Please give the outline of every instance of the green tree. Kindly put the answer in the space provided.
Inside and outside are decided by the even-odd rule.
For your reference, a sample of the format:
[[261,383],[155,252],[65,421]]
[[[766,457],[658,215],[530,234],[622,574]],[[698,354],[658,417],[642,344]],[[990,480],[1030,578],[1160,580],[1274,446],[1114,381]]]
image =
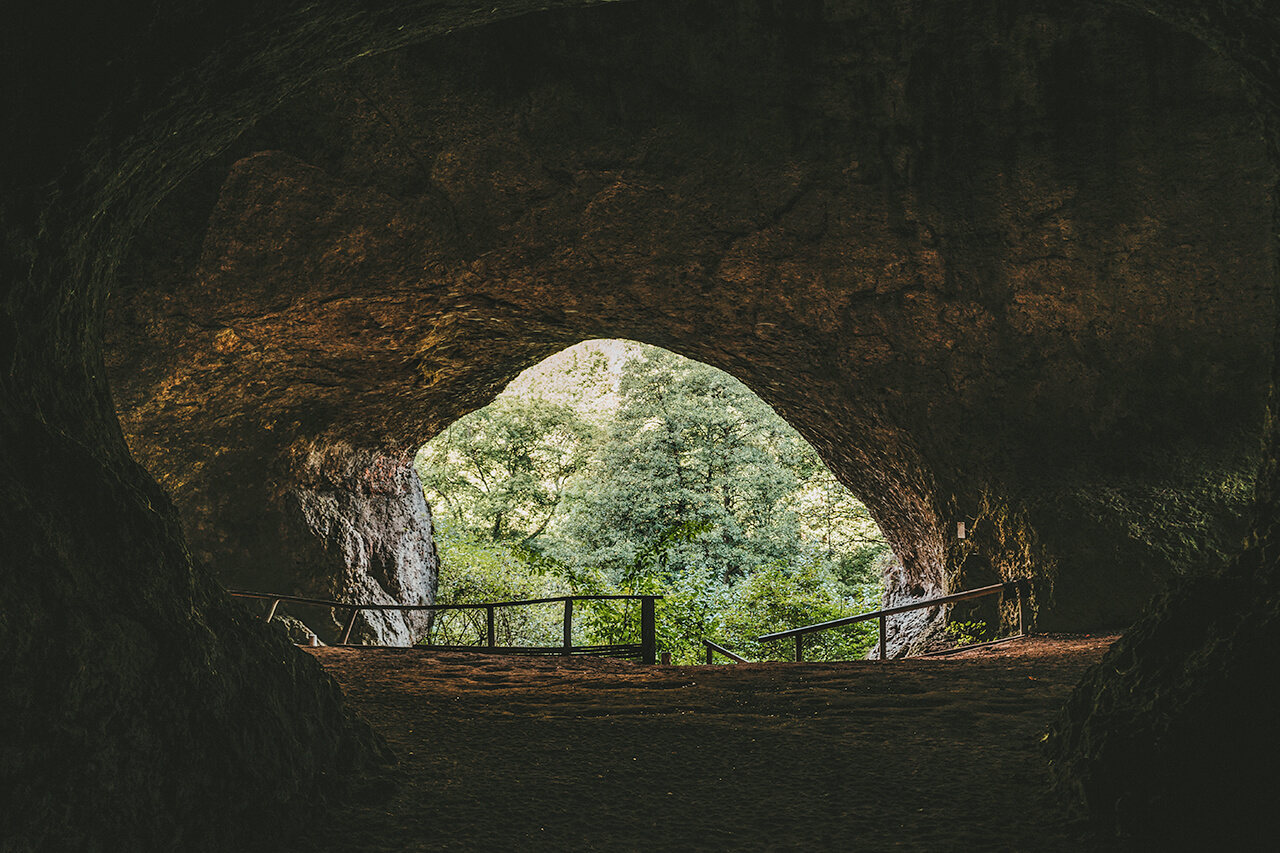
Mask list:
[[[661,595],[665,598],[657,604],[658,645],[665,651],[692,648],[713,631],[718,617],[718,595],[722,584],[714,572],[687,570],[675,574],[668,570],[668,559],[673,548],[698,536],[706,530],[706,525],[688,522],[667,529],[650,545],[639,553],[620,574],[609,573],[595,566],[560,566],[574,593],[584,595]],[[640,629],[637,601],[589,600],[582,603],[585,634],[593,644],[612,644],[636,642]]]
[[[581,359],[562,358],[563,371],[546,371],[556,405],[539,400],[522,376],[497,403],[460,421],[420,452],[418,463],[428,497],[442,519],[442,594],[477,601],[553,595],[550,579],[576,594],[658,594],[658,643],[681,664],[701,660],[703,637],[723,640],[751,658],[789,657],[792,648],[756,646],[756,635],[869,610],[879,594],[879,580],[871,565],[888,550],[867,510],[840,485],[799,435],[741,383],[718,370],[652,347],[630,344],[622,352],[601,349]],[[639,639],[637,604],[605,600],[575,607],[575,630],[579,642],[609,644]],[[810,659],[860,657],[869,645],[865,629],[847,629],[815,639]],[[540,637],[559,625],[559,612],[512,630],[511,636]],[[517,590],[520,572],[537,578],[538,592]],[[461,631],[473,635],[484,628],[474,615]]]
[[[879,583],[878,564],[889,551],[889,546],[866,507],[843,486],[825,466],[819,462],[815,465],[807,465],[803,482],[790,499],[805,541],[824,555],[841,582],[851,594],[856,594],[864,585]],[[806,447],[813,456],[817,461],[816,453]]]
[[544,532],[554,516],[570,479],[585,467],[596,447],[598,429],[571,406],[548,403],[535,398],[505,397],[461,419],[420,450],[415,461],[428,500],[451,524],[495,541],[510,539],[529,545]]
[[788,440],[789,427],[740,382],[717,370],[656,348],[625,363],[619,387],[621,400],[607,441],[587,477],[579,478],[567,500],[568,510],[555,529],[555,554],[571,565],[596,565],[619,575],[666,532],[693,523],[702,533],[670,544],[663,562],[668,578],[692,567],[713,568],[726,580],[763,561],[785,559],[794,549],[800,532],[787,500],[799,486],[795,473],[781,462],[775,448]]
[[[867,596],[851,599],[845,596],[843,586],[826,561],[812,555],[807,559],[799,559],[788,565],[774,564],[760,568],[734,586],[724,608],[720,628],[724,642],[728,647],[751,660],[794,660],[794,639],[761,643],[755,638],[766,634],[854,615],[873,609],[876,605]],[[805,660],[845,660],[863,658],[875,641],[875,631],[867,622],[810,634],[805,637]]]
[[[480,537],[444,522],[436,527],[436,542],[442,558],[435,601],[439,604],[473,604],[546,598],[569,594],[571,590],[562,578],[534,555],[510,543],[492,541],[487,535]],[[495,609],[495,638],[498,645],[549,646],[562,642],[562,604],[549,604]],[[484,609],[437,611],[431,630],[422,642],[427,644],[466,645],[487,643],[487,615]]]

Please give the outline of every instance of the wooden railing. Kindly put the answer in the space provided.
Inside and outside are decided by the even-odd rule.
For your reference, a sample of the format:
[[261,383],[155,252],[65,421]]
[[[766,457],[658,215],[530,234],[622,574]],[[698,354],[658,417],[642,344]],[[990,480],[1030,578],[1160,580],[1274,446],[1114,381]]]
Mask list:
[[[764,635],[756,638],[762,642],[794,637],[796,642],[795,657],[796,662],[803,662],[803,638],[807,634],[876,619],[879,624],[879,648],[881,660],[886,660],[886,617],[915,610],[991,595],[1016,592],[1018,599],[1018,636],[1025,634],[1026,611],[1026,594],[1029,589],[1029,580],[1024,578],[908,604]],[[710,663],[710,651],[708,657]]]
[[[358,614],[362,611],[437,611],[482,609],[486,611],[486,646],[459,646],[429,645],[424,648],[441,650],[482,648],[495,653],[531,654],[594,655],[618,657],[637,657],[641,662],[652,664],[657,661],[655,601],[662,595],[576,595],[524,600],[462,604],[409,605],[405,604],[361,604],[287,595],[235,590],[228,593],[234,597],[271,601],[265,619],[270,622],[282,602],[329,607],[338,610],[349,610],[338,645],[348,645]],[[606,646],[573,646],[572,639],[574,602],[587,600],[639,600],[641,604],[640,642],[635,644],[621,644]],[[554,603],[563,602],[563,644],[555,647],[500,647],[496,645],[495,614],[496,608]]]

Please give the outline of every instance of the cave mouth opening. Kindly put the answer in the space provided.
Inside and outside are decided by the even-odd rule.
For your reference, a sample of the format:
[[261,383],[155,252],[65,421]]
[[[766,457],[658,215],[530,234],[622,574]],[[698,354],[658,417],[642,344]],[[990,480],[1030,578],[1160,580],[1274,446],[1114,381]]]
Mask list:
[[[865,505],[836,478],[809,444],[761,398],[726,372],[661,348],[622,339],[592,339],[570,347],[525,370],[489,405],[462,417],[420,448],[414,462],[434,517],[440,568],[436,603],[520,600],[570,594],[660,594],[659,634],[674,663],[696,664],[703,658],[702,638],[727,644],[752,659],[787,659],[792,652],[786,643],[759,644],[758,635],[876,609],[883,598],[885,576],[897,566],[892,550]],[[559,642],[560,616],[554,604],[498,616],[499,645],[547,645]],[[613,602],[589,603],[588,618],[576,626],[584,642],[603,642],[623,630],[635,614]],[[832,659],[860,659],[870,650],[874,633],[864,624],[825,635],[812,653]],[[472,627],[468,611],[446,611],[434,621],[425,642],[464,642]]]
[[[732,371],[790,421],[871,507],[898,559],[885,596],[894,605],[1032,574],[1037,629],[1090,630],[1127,624],[1174,566],[1218,564],[1240,538],[1247,489],[1219,486],[1253,464],[1269,372],[1270,262],[1266,183],[1255,135],[1232,110],[1238,82],[1183,38],[1124,19],[1103,39],[1090,15],[1047,28],[1035,9],[1011,18],[954,10],[953,25],[899,43],[901,22],[870,7],[829,22],[830,38],[814,42],[809,19],[724,15],[725,29],[688,26],[659,3],[531,16],[433,40],[431,49],[374,52],[287,98],[166,202],[140,242],[151,247],[112,293],[108,364],[133,452],[176,499],[196,557],[231,586],[295,587],[330,596],[366,591],[400,600],[412,575],[414,601],[431,585],[430,535],[396,510],[373,522],[367,496],[389,488],[352,473],[401,469],[388,460],[490,399],[518,369],[555,347],[609,330],[659,342]],[[1224,254],[1161,255],[1203,221],[1223,222]],[[846,51],[884,37],[897,47],[876,62],[829,75]],[[1013,217],[975,238],[969,225],[996,210]],[[1213,131],[1223,168],[1207,168],[1200,138]],[[908,644],[955,614],[895,632]],[[1173,109],[1173,90],[1214,112]],[[1006,49],[1018,34],[1034,34],[1032,54]],[[1017,152],[1016,181],[1006,162],[989,151]],[[1165,73],[1165,64],[1198,69],[1191,79]],[[966,49],[936,51],[942,32]],[[342,540],[354,517],[362,546]],[[887,86],[910,68],[911,87]],[[1194,486],[1190,502],[1163,498]],[[1111,118],[1062,124],[1061,115]]]

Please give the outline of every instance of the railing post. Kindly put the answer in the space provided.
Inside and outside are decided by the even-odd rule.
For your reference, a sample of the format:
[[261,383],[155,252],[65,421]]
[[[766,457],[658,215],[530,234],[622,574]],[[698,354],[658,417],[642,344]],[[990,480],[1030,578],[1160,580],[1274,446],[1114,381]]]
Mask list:
[[265,622],[269,623],[273,619],[281,599],[272,599],[272,603],[265,618]]
[[795,639],[796,639],[795,662],[803,662],[803,634],[796,634]]
[[1027,604],[1026,597],[1026,593],[1029,582],[1024,579],[1016,581],[1018,597],[1018,631],[1019,635],[1025,635],[1026,631],[1026,610]]
[[572,644],[572,628],[573,598],[566,598],[564,604],[563,639],[563,654],[567,656],[571,654]]
[[887,659],[886,648],[886,617],[882,614],[878,617],[879,629],[879,644],[880,660],[883,661]]
[[655,600],[654,596],[642,596],[641,601],[641,651],[643,664],[655,664],[657,659],[656,654],[656,629]]
[[492,649],[496,646],[495,623],[495,608],[492,604],[486,607],[486,622],[488,647]]
[[360,608],[356,607],[352,607],[350,616],[349,616],[340,639],[340,644],[344,645],[348,644],[355,622],[359,612]]
[[706,662],[709,666],[713,663],[713,659],[714,651],[710,645],[705,645],[706,653]]

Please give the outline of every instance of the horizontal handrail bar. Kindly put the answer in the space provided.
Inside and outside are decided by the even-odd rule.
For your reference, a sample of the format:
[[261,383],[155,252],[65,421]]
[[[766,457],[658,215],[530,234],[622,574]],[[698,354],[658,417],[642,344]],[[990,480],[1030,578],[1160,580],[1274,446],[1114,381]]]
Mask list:
[[871,612],[773,633],[756,638],[761,642],[774,640],[856,623],[882,617],[993,594],[1011,589],[1018,589],[1027,579],[1020,579],[948,595],[911,604],[903,605]]
[[573,595],[514,601],[465,604],[438,604],[422,605],[400,604],[362,604],[297,596],[236,590],[228,590],[230,596],[270,601],[271,605],[266,621],[271,622],[281,601],[350,610],[345,623],[341,630],[338,645],[347,645],[360,612],[369,610],[378,611],[429,611],[485,609],[488,647],[496,647],[494,619],[495,608],[550,603],[563,603],[564,609],[562,654],[573,654],[572,635],[573,601],[612,600],[639,600],[641,604],[641,630],[640,655],[643,663],[652,664],[656,662],[656,638],[655,601],[666,596],[660,595],[616,594],[612,595]]
[[702,642],[707,649],[707,661],[709,665],[712,661],[712,651],[716,652],[738,663],[751,663],[748,660],[732,652],[720,645],[704,638]]
[[[466,645],[434,643],[414,644],[415,649],[429,651],[480,651],[486,653],[534,653],[549,656],[564,655],[566,647],[562,646],[492,646],[473,644]],[[589,654],[594,652],[615,651],[633,651],[639,653],[644,649],[641,643],[626,643],[622,644],[586,645],[576,645],[567,648],[572,654]]]
[[432,610],[471,609],[551,603],[560,603],[570,600],[625,600],[664,599],[664,595],[579,595],[523,600],[469,604],[439,604],[421,605],[399,604],[361,604],[296,596],[233,590],[229,590],[228,594],[235,597],[317,605],[338,608],[354,608],[362,610]]

